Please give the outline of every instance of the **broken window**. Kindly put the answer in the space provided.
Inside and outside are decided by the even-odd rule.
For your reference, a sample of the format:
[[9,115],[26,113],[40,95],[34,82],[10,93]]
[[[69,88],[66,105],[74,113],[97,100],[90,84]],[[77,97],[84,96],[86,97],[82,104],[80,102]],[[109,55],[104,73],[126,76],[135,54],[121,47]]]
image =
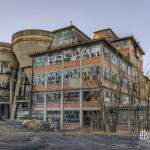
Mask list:
[[47,93],[47,103],[57,103],[61,102],[61,92],[49,92],[51,93]]
[[64,53],[64,62],[73,61],[79,60],[80,58],[80,49],[78,48],[70,50],[65,50]]
[[122,94],[121,98],[122,96],[122,105],[129,105],[129,96],[124,94]]
[[47,76],[47,83],[50,84],[60,84],[62,80],[62,72],[60,71],[56,72],[49,72]]
[[96,57],[100,56],[100,55],[102,52],[102,48],[101,44],[94,44],[96,45],[88,46],[83,48],[82,57],[85,58],[89,58]]
[[108,47],[104,45],[103,46],[103,54],[105,58],[109,59],[109,53],[110,51]]
[[62,32],[57,32],[59,33],[55,33],[55,34],[52,45],[53,45],[53,46],[61,43],[63,35],[62,36]]
[[78,69],[74,69],[70,70],[64,70],[64,83],[70,83],[72,79],[73,80],[79,80],[80,78],[80,70]]
[[[60,121],[60,113],[62,113],[58,110],[53,110],[55,111],[48,110],[47,113],[47,117],[50,118],[51,122],[56,123]],[[58,123],[57,125],[59,125]]]
[[34,60],[34,67],[42,67],[46,65],[46,56],[39,56],[41,57],[36,57]]
[[119,64],[119,59],[116,53],[112,51],[110,51],[110,55],[111,61],[112,63],[118,66]]
[[128,118],[129,114],[128,116],[128,111],[124,110],[119,110],[118,114],[117,117],[118,115],[117,123],[120,125],[127,125],[128,123],[129,118],[128,120]]
[[52,47],[57,46],[59,46],[63,44],[64,45],[71,44],[72,42],[76,42],[77,40],[77,39],[74,35],[73,31],[71,30],[64,30],[66,31],[62,31],[56,32],[53,40]]
[[111,70],[105,67],[102,69],[104,69],[103,74],[104,72],[104,79],[107,80],[111,80]]
[[64,40],[68,40],[73,39],[73,33],[70,31],[68,30],[63,32]]
[[44,73],[42,74],[33,74],[33,86],[44,86],[46,83],[46,74]]
[[79,123],[80,121],[80,116],[79,112],[80,114],[79,110],[64,110],[64,122],[67,123]]
[[111,71],[111,77],[113,82],[118,83],[119,83],[119,75],[114,73],[115,72]]
[[98,79],[98,78],[100,74],[100,66],[94,66],[90,67],[84,68],[82,70],[82,75],[83,81],[90,81]]
[[5,73],[11,71],[9,65],[10,62],[6,61],[0,61],[0,73]]
[[83,99],[82,97],[83,101],[95,101],[99,100],[100,96],[100,92],[99,94],[100,91],[98,90],[94,90],[86,89],[88,90],[83,90],[83,95],[82,93]]
[[48,65],[54,64],[58,64],[62,62],[62,53],[60,52],[54,52],[56,53],[49,54],[48,57]]
[[31,114],[35,116],[37,120],[43,120],[44,116],[44,111],[42,110],[36,110]]
[[65,91],[64,94],[64,102],[79,102],[80,96],[80,92],[78,91]]
[[0,81],[0,88],[5,88],[9,89],[9,81]]
[[119,49],[128,48],[129,46],[129,40],[122,40],[124,41],[120,41],[116,42],[116,47]]
[[132,68],[129,64],[128,66],[128,74],[131,75],[132,73]]
[[33,93],[32,96],[32,104],[44,104],[44,98],[45,94],[43,93]]
[[121,69],[126,72],[128,71],[128,67],[126,62],[124,60],[120,60],[121,65]]
[[103,89],[104,101],[106,102],[110,102],[112,94],[111,90],[107,89]]

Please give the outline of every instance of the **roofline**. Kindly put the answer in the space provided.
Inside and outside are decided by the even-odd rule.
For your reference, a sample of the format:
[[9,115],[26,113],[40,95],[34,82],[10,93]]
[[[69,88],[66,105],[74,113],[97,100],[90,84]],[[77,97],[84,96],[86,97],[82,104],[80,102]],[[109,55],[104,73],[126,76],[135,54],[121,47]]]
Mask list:
[[117,39],[113,41],[110,42],[125,40],[128,39],[134,40],[133,41],[140,49],[142,54],[145,55],[145,52],[144,51],[138,43],[134,37],[135,36],[130,35],[132,36],[127,36]]
[[23,30],[18,31],[14,33],[13,33],[12,37],[12,41],[17,38],[22,36],[29,35],[39,35],[51,37],[52,36],[52,32],[47,30],[39,29],[25,29]]
[[101,39],[94,40],[87,42],[76,44],[62,47],[58,48],[51,49],[47,49],[47,50],[35,53],[33,53],[29,56],[33,57],[37,55],[45,54],[45,53],[57,51],[70,48],[79,46],[88,45],[94,43],[102,42],[103,41],[107,44],[121,56],[125,61],[131,65],[133,65],[126,57],[113,46],[106,38],[99,38]]
[[0,42],[0,47],[7,47],[12,48],[12,44],[10,43],[4,42]]
[[80,32],[81,34],[82,32],[82,36],[83,35],[89,40],[93,40],[82,31],[74,25],[72,25],[58,29],[52,31],[52,33],[54,33],[65,30],[72,28],[74,28]]
[[110,28],[105,28],[105,29],[94,31],[93,33],[101,32],[104,31],[109,30],[115,35],[117,39],[119,38],[114,31]]

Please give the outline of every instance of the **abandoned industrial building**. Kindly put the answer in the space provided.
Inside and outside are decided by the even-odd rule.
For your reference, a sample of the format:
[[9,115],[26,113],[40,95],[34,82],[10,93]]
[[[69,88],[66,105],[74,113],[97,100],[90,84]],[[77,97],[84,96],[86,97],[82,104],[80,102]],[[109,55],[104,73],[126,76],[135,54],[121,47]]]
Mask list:
[[50,121],[58,128],[62,130],[70,129],[91,128],[102,128],[113,130],[131,130],[138,129],[142,127],[148,128],[150,119],[149,96],[150,98],[150,81],[148,77],[144,76],[143,69],[143,59],[144,51],[134,37],[135,36],[118,37],[110,28],[94,32],[93,40],[75,26],[72,25],[67,27],[50,32],[51,31],[29,29],[17,32],[12,36],[12,44],[4,43],[0,43],[0,97],[0,114],[1,118],[19,119],[34,118],[38,120]]

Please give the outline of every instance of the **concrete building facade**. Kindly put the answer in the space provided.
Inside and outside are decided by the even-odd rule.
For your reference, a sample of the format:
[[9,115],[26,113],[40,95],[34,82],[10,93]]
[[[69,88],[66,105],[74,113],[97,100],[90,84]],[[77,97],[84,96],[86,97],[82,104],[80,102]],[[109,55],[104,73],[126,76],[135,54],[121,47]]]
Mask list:
[[[6,79],[9,84],[9,88],[7,87],[8,96],[7,100],[3,100],[8,103],[8,106],[0,102],[1,111],[1,115],[12,119],[35,118],[40,120],[49,121],[57,128],[63,130],[68,129],[91,128],[101,128],[102,118],[105,118],[105,128],[109,128],[111,130],[133,130],[142,126],[147,127],[149,126],[149,99],[150,87],[149,78],[145,77],[143,73],[143,56],[145,53],[137,41],[133,36],[119,37],[110,29],[106,29],[94,32],[94,36],[93,39],[90,38],[78,28],[73,25],[68,27],[67,27],[50,32],[51,31],[29,29],[17,32],[12,36],[12,44],[0,44],[0,53],[2,53],[1,47],[7,49],[11,50],[11,56],[10,65],[7,66],[11,71]],[[0,59],[8,60],[4,57]]]

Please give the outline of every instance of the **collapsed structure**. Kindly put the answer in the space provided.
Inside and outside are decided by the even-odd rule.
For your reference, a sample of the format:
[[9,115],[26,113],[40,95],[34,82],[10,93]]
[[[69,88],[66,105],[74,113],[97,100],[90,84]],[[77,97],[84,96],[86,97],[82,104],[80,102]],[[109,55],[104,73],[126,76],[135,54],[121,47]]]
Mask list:
[[[4,98],[4,93],[2,92],[3,99],[0,105],[1,109],[1,116],[10,117],[10,119],[31,117],[42,120],[50,120],[54,123],[56,128],[65,129],[74,129],[86,127],[95,128],[99,128],[103,125],[99,122],[105,123],[105,128],[109,128],[112,130],[120,129],[127,130],[133,130],[135,127],[140,128],[141,126],[148,127],[149,125],[149,101],[150,83],[148,78],[143,75],[143,59],[144,51],[133,36],[129,36],[121,38],[116,35],[111,29],[106,29],[94,32],[94,36],[92,40],[84,33],[76,27],[72,25],[52,32],[41,30],[25,30],[15,33],[12,38],[12,44],[2,44],[6,49],[10,49],[11,58],[10,63],[11,64],[5,67],[10,71],[7,77],[7,70],[4,75],[8,83],[6,89],[8,96],[6,100]],[[2,60],[7,61],[4,56]]]

